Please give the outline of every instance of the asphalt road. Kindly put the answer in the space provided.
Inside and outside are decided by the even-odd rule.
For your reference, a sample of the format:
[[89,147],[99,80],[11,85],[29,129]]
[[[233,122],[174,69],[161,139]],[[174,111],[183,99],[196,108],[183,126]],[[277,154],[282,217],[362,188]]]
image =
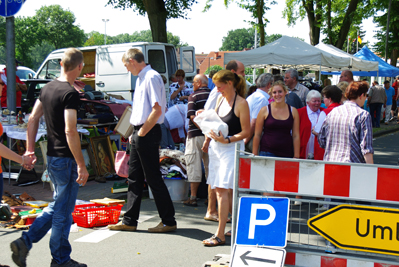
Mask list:
[[[162,267],[200,267],[204,263],[213,259],[216,254],[230,254],[230,238],[226,239],[226,245],[217,247],[204,247],[200,241],[213,235],[217,227],[217,223],[203,220],[206,210],[202,199],[197,207],[187,207],[175,201],[176,217],[178,230],[170,233],[160,234],[148,233],[147,228],[156,226],[160,221],[156,209],[154,201],[146,198],[142,203],[141,218],[144,222],[140,223],[137,232],[119,232],[97,229],[80,228],[78,232],[72,232],[69,239],[73,248],[72,259],[85,263],[89,266],[106,267],[112,266],[125,267],[157,266]],[[40,242],[34,245],[28,256],[27,265],[37,267],[50,266],[51,256],[49,249],[49,233]],[[9,243],[20,237],[22,231],[0,228],[0,264],[16,266],[12,261]],[[92,243],[108,235],[112,235],[96,243]]]
[[[85,263],[89,266],[107,267],[112,266],[128,267],[132,266],[189,267],[200,267],[207,261],[211,261],[216,254],[230,254],[230,238],[225,246],[209,248],[202,245],[200,241],[211,236],[216,231],[217,223],[203,220],[206,210],[203,200],[199,201],[199,205],[197,208],[185,206],[179,202],[175,202],[176,216],[178,227],[176,232],[164,234],[151,234],[146,231],[148,227],[156,226],[160,222],[153,200],[145,199],[142,203],[141,221],[137,232],[110,232],[101,228],[95,229],[79,228],[78,231],[70,233],[70,241],[73,247],[72,258]],[[393,133],[374,139],[373,145],[375,150],[374,159],[375,164],[397,165],[399,154],[399,133]],[[27,262],[29,266],[41,267],[50,265],[51,259],[49,248],[49,233],[39,243],[35,244],[29,254]],[[0,264],[12,266],[16,266],[12,261],[9,246],[10,242],[20,237],[22,231],[0,228]]]
[[373,146],[375,151],[374,154],[374,163],[384,165],[398,165],[399,155],[399,132],[396,132],[373,139]]

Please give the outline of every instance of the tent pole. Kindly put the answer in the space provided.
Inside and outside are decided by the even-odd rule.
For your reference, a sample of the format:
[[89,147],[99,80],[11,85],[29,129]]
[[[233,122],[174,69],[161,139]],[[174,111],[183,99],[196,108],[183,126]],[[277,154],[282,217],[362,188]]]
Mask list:
[[321,82],[321,64],[319,67],[319,82]]

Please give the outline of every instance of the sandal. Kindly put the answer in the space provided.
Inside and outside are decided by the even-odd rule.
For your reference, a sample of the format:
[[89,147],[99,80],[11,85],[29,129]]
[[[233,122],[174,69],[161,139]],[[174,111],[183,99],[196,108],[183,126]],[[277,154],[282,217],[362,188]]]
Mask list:
[[206,246],[212,247],[215,246],[224,245],[225,243],[225,241],[223,241],[218,237],[214,235],[212,237],[204,240],[201,242]]
[[228,231],[224,234],[227,236],[231,236],[232,234],[231,230]]
[[208,216],[207,214],[204,218],[204,220],[210,221],[214,221],[216,222],[220,221],[218,219],[218,215],[214,215],[210,214]]

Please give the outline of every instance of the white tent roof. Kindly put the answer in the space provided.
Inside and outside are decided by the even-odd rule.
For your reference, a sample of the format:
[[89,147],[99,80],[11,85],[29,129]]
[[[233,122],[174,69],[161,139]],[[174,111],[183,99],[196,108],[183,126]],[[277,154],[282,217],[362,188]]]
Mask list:
[[[295,68],[301,70],[341,71],[346,69],[355,70],[359,69],[353,69],[353,64],[354,60],[351,57],[332,54],[322,50],[293,37],[283,36],[283,37],[271,43],[259,48],[243,52],[235,53],[226,53],[224,56],[224,64],[227,64],[231,60],[237,60],[242,62],[247,67],[257,68],[270,67],[276,67],[285,69],[290,68]],[[368,64],[363,64],[361,70],[366,71],[378,69],[378,64],[376,68],[373,63],[366,63]]]
[[356,57],[341,50],[332,45],[321,43],[320,43],[316,45],[316,47],[324,51],[337,56],[344,57],[349,57],[351,60],[352,71],[378,71],[378,62],[372,61],[364,60],[360,58]]

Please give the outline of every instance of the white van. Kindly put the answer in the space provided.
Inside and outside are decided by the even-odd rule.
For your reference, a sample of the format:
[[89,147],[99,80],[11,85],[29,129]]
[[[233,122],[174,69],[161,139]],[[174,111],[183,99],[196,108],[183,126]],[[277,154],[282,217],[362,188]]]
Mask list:
[[[134,92],[136,77],[128,73],[122,62],[122,55],[130,48],[136,48],[142,51],[144,55],[146,63],[150,64],[155,70],[166,77],[168,81],[165,88],[169,88],[169,79],[179,68],[184,70],[186,74],[186,80],[191,82],[196,73],[195,54],[194,47],[180,47],[180,67],[177,59],[175,47],[170,44],[150,42],[138,42],[136,43],[129,43],[110,45],[84,47],[78,48],[83,52],[85,65],[82,71],[82,77],[77,78],[81,81],[90,86],[95,90],[104,92],[108,94],[119,95],[128,100],[132,100],[132,93]],[[66,49],[59,49],[50,53],[38,70],[35,78],[42,79],[54,79],[60,76],[61,71],[60,62],[63,54]]]

